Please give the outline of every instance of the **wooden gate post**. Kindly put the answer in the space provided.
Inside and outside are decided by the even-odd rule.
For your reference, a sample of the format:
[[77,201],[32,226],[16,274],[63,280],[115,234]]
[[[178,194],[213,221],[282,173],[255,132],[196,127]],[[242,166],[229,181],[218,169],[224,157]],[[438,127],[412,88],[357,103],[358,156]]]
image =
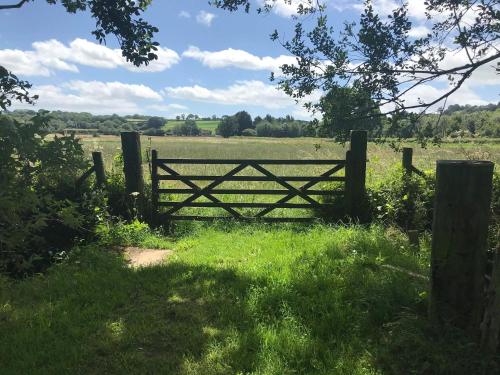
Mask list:
[[144,192],[144,188],[142,164],[141,146],[140,141],[140,136],[138,132],[121,132],[122,153],[123,153],[124,168],[126,191],[129,193],[137,192],[142,196]]
[[488,161],[455,161],[439,160],[437,164],[437,175],[433,227],[431,263],[431,290],[429,311],[431,319],[438,323],[448,321],[459,327],[468,330],[472,336],[477,337],[484,307],[484,280],[486,268],[486,257],[488,225],[492,192],[493,163]]
[[159,190],[158,166],[157,161],[158,157],[157,150],[152,149],[151,152],[151,168],[152,190],[152,207],[151,211],[152,217],[152,224],[157,227],[158,223],[158,217],[159,209],[158,205],[159,199],[159,193],[158,188]]
[[411,175],[412,171],[412,162],[413,150],[412,148],[404,147],[403,150],[402,165],[405,172],[409,175]]
[[366,218],[366,189],[365,185],[366,181],[367,142],[367,131],[361,130],[352,130],[350,137],[350,149],[346,154],[346,199],[347,210],[352,219],[363,222]]
[[98,187],[102,187],[104,186],[106,181],[105,172],[102,154],[101,152],[92,152],[93,163],[94,165],[94,170],[96,174],[96,183]]

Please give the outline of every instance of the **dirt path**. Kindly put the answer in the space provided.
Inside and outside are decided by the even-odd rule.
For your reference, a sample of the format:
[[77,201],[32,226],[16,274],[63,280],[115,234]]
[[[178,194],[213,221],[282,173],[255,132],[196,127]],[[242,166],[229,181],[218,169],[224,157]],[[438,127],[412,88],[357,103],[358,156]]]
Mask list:
[[173,252],[172,250],[146,249],[134,247],[126,247],[124,250],[125,257],[129,262],[130,267],[134,268],[152,266],[163,263]]

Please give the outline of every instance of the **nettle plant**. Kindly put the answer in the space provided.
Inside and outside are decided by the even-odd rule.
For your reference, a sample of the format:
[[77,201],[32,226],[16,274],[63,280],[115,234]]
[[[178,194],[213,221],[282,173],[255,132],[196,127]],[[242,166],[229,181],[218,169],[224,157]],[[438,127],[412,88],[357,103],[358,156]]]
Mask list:
[[86,184],[76,188],[76,180],[89,166],[80,142],[72,136],[47,137],[46,130],[49,120],[45,112],[41,112],[28,122],[22,123],[0,114],[0,272],[15,274],[24,274],[41,270],[56,257],[58,253],[72,245],[74,238],[86,234],[94,218],[93,211],[103,202],[98,193],[93,193]]

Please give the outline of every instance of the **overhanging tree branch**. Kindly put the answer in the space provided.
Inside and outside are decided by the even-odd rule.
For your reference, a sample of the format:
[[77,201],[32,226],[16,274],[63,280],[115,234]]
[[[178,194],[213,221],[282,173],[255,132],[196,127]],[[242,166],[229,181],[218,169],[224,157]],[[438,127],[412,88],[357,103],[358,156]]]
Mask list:
[[31,0],[21,0],[20,2],[16,4],[0,5],[0,10],[15,9],[20,8],[26,3]]

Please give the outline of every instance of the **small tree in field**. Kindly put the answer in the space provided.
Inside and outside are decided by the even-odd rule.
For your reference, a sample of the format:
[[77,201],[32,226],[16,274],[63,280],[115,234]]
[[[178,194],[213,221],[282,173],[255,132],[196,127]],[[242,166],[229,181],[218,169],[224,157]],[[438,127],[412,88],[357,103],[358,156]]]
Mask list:
[[147,128],[161,129],[166,123],[167,122],[164,118],[160,117],[152,117],[148,119],[147,124]]
[[227,116],[222,119],[218,125],[216,132],[216,134],[220,135],[225,138],[231,137],[232,136],[236,134],[238,124],[236,123],[235,118],[231,116]]
[[187,136],[199,136],[201,133],[201,131],[194,120],[186,120],[184,123],[175,125],[172,131],[174,135]]
[[252,118],[248,112],[244,111],[241,111],[236,113],[233,117],[237,126],[236,133],[239,135],[241,135],[244,129],[250,129],[254,128],[253,121],[252,123]]

